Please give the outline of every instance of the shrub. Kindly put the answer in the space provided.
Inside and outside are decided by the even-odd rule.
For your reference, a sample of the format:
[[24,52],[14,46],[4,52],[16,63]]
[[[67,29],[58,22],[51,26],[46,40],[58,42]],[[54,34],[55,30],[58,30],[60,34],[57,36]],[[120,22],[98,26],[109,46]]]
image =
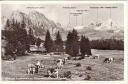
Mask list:
[[82,56],[77,59],[80,60],[84,59],[84,57]]
[[68,72],[64,72],[63,76],[64,74],[64,77],[69,78],[71,78],[71,71],[66,71]]
[[86,75],[84,79],[85,80],[90,80],[92,78],[90,77],[92,76]]
[[79,77],[82,77],[83,75],[84,74],[79,74]]
[[77,66],[75,67],[80,67],[82,65],[79,63],[74,64]]
[[89,66],[87,66],[86,68],[87,70],[91,70],[93,69]]

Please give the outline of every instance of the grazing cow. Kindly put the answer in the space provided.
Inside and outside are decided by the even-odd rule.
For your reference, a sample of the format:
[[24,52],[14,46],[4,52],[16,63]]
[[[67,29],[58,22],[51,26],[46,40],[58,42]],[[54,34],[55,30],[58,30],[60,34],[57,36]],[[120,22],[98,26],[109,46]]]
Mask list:
[[39,68],[41,68],[41,63],[38,59],[37,62],[35,65],[35,73],[38,73],[39,72]]
[[109,58],[105,58],[104,61],[104,63],[108,63],[109,62]]
[[55,74],[58,79],[59,77],[59,73],[57,68],[56,67],[54,74]]
[[45,66],[41,65],[40,61],[38,59],[36,64],[28,64],[27,68],[28,66],[27,73],[30,74],[34,74],[39,72],[39,69],[44,67]]
[[33,72],[32,67],[31,67],[27,69],[27,74],[33,74]]
[[114,60],[114,58],[112,57],[108,59],[111,61],[109,62],[113,62]]
[[35,65],[33,64],[28,64],[28,66],[27,73],[30,74],[34,74],[35,72]]
[[93,55],[93,59],[99,59],[100,57],[100,55],[98,54],[94,56]]
[[48,75],[51,79],[52,73],[50,70],[47,70]]
[[27,69],[27,74],[31,74],[32,69],[30,68]]
[[32,69],[32,74],[35,74],[36,72],[36,68],[34,66]]
[[38,59],[37,62],[35,65],[38,66],[39,69],[41,67],[41,63]]
[[110,63],[114,61],[114,58],[105,58],[104,61],[104,63]]
[[58,59],[57,62],[57,66],[60,70],[63,66],[63,59]]
[[59,75],[58,68],[54,69],[55,68],[50,68],[47,70],[48,76],[49,77],[51,77],[49,78],[54,77],[59,78]]
[[67,64],[66,63],[68,59],[68,57],[65,57],[63,60],[63,64]]

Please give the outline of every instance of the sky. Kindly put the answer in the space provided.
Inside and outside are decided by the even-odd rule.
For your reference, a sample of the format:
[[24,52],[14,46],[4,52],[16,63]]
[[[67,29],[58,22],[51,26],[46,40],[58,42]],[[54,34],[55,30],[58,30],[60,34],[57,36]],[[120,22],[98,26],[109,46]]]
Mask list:
[[[35,10],[39,12],[44,14],[48,19],[52,20],[57,23],[59,23],[63,26],[67,26],[70,22],[71,25],[76,25],[76,24],[80,26],[83,25],[87,25],[91,22],[97,21],[97,18],[102,21],[106,21],[110,19],[111,19],[118,24],[118,25],[123,26],[124,22],[124,15],[123,4],[94,4],[80,3],[82,4],[78,3],[80,4],[2,4],[2,17],[9,17],[13,11],[17,11],[18,10],[22,11],[27,12]],[[76,15],[72,13],[78,13],[77,9],[78,10],[87,10],[89,11],[84,11],[80,12],[83,14],[76,14],[79,16],[74,16]],[[111,13],[110,14],[110,9],[106,8],[107,7],[118,7],[116,8],[111,9]],[[98,10],[96,9],[90,7],[105,7],[103,8],[99,8]],[[97,10],[98,11],[98,15],[97,12]],[[111,14],[111,18],[110,16]]]

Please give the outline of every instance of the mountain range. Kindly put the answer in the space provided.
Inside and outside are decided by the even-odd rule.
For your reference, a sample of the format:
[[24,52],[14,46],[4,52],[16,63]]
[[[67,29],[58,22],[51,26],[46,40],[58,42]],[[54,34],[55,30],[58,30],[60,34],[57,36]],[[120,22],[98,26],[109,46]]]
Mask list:
[[24,21],[26,25],[26,29],[28,32],[29,28],[32,28],[33,31],[35,36],[38,36],[42,38],[43,40],[45,36],[47,30],[49,30],[52,35],[52,36],[54,39],[56,34],[59,30],[61,32],[62,36],[63,39],[65,40],[68,33],[68,31],[70,31],[74,28],[75,30],[76,28],[79,34],[80,35],[84,35],[90,38],[91,39],[102,39],[100,38],[106,39],[111,38],[124,39],[124,32],[123,27],[122,27],[118,25],[113,21],[110,19],[106,21],[92,22],[91,21],[89,25],[85,27],[86,26],[78,26],[72,27],[74,26],[69,26],[69,28],[67,27],[62,27],[60,23],[56,23],[53,21],[49,19],[43,14],[37,11],[32,11],[26,12],[20,11],[16,10],[18,11],[13,11],[10,15],[10,16],[6,18],[2,18],[3,20],[3,25],[5,24],[7,19],[9,19],[9,21],[12,21],[13,19],[18,22],[21,23],[23,21]]

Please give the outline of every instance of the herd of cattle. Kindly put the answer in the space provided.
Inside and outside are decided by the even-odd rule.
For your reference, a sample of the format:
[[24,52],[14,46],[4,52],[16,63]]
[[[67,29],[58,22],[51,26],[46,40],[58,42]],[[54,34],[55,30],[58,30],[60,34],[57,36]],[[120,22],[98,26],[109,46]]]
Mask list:
[[[50,78],[54,73],[58,79],[58,71],[60,68],[61,70],[64,64],[65,64],[68,59],[68,57],[65,58],[56,60],[53,60],[57,63],[56,64],[57,67],[53,70],[50,68],[47,69],[47,73]],[[28,64],[27,68],[28,66],[27,73],[30,74],[36,74],[37,73],[38,74],[40,69],[43,68],[45,68],[45,65],[41,64],[41,61],[37,60],[38,61],[34,64]]]
[[[67,61],[72,59],[70,58],[72,57],[67,56],[69,57],[66,57],[62,59],[60,59],[54,60],[56,64],[56,68],[53,69],[55,70],[48,68],[47,67],[47,71],[48,77],[51,77],[54,73],[56,76],[56,78],[59,78],[58,74],[59,76],[59,72],[58,71],[63,68],[64,64],[66,64]],[[37,60],[37,62],[33,64],[28,64],[27,68],[28,66],[27,70],[27,74],[36,74],[37,73],[38,74],[40,69],[42,68],[46,68],[46,66],[42,64],[40,60]],[[103,63],[110,63],[114,61],[114,58],[112,57],[108,58],[104,58]],[[89,57],[91,59],[99,59],[100,57],[99,53],[98,55],[94,55],[88,56],[90,55],[85,55],[85,57]]]

